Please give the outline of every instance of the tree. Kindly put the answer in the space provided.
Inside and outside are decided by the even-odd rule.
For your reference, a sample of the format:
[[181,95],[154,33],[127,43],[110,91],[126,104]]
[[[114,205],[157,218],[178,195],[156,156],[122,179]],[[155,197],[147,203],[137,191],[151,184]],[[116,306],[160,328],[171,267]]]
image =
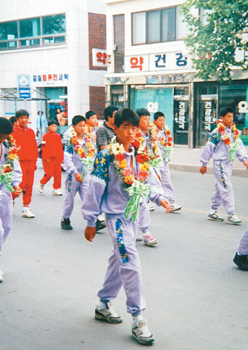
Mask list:
[[[214,79],[220,82],[231,80],[231,71],[232,67],[238,67],[243,70],[248,69],[248,0],[186,0],[181,7],[181,12],[184,16],[187,24],[189,32],[185,40],[185,43],[191,56],[193,65],[197,72],[197,76],[204,80]],[[235,59],[235,54],[240,50],[245,50],[240,53],[245,53],[240,60]],[[194,16],[194,11],[198,16]]]

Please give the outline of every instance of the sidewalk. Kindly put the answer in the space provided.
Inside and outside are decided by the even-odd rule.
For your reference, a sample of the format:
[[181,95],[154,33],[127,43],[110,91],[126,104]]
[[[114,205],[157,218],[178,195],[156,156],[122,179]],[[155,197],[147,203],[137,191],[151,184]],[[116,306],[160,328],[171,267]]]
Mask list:
[[[198,172],[201,166],[200,159],[200,155],[203,149],[199,148],[192,149],[181,147],[175,146],[173,152],[171,153],[170,170],[175,170],[185,172]],[[248,172],[243,164],[236,158],[233,163],[233,176],[248,177]],[[207,173],[209,174],[213,174],[212,159],[211,159],[208,166]],[[247,154],[248,152],[248,147],[246,146]]]

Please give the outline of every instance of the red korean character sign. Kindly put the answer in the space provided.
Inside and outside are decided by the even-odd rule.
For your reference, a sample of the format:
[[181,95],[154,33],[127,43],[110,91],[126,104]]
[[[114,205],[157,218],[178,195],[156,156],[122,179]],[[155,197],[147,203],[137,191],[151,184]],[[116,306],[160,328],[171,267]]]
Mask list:
[[92,49],[92,65],[95,67],[107,67],[107,54],[106,50],[100,49]]
[[131,56],[125,57],[125,72],[140,72],[147,71],[148,69],[148,55],[144,55],[140,56],[134,55],[135,56]]

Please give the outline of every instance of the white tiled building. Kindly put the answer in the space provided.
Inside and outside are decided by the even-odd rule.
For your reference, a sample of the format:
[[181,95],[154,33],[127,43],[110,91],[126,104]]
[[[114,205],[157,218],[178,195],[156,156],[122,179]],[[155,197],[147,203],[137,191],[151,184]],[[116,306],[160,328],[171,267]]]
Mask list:
[[[90,86],[100,88],[104,92],[104,86],[102,80],[106,67],[93,67],[91,60],[92,49],[89,45],[91,36],[89,19],[90,15],[94,15],[105,23],[105,6],[101,0],[51,0],[36,1],[28,0],[0,0],[0,116],[12,116],[18,108],[26,108],[30,113],[32,125],[34,124],[37,111],[44,110],[48,118],[54,117],[57,108],[61,108],[63,112],[68,113],[68,122],[77,114],[84,114],[91,107]],[[20,83],[28,83],[31,90],[31,100],[19,100],[18,87]],[[105,49],[105,30],[102,30],[102,47],[94,47],[98,49]],[[104,108],[104,102],[100,108]],[[28,78],[18,78],[18,76]]]

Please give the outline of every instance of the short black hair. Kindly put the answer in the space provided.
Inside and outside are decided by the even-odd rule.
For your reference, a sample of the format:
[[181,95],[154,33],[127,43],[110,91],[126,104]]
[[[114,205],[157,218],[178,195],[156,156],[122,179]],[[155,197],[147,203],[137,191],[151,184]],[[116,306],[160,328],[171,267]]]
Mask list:
[[165,115],[161,112],[157,111],[159,112],[154,113],[154,118],[155,122],[159,117],[164,117],[165,119]]
[[147,109],[143,108],[139,108],[141,109],[137,109],[136,112],[137,113],[139,117],[144,116],[150,116],[150,113]]
[[9,120],[12,124],[13,126],[16,121],[17,123],[17,118],[14,116],[13,116],[9,118]]
[[232,108],[228,106],[226,107],[221,108],[220,113],[220,117],[226,117],[224,116],[228,113],[234,113],[234,112],[233,108]]
[[13,131],[13,126],[11,122],[6,118],[4,117],[0,117],[0,134],[3,135],[8,135],[12,133]]
[[130,122],[133,126],[138,127],[140,118],[139,117],[136,112],[131,109],[127,108],[124,108],[117,111],[114,118],[114,125],[118,128],[126,121]]
[[15,115],[17,119],[22,116],[26,116],[29,117],[29,114],[27,110],[23,109],[20,109],[16,111]]
[[84,122],[86,121],[85,117],[80,115],[77,115],[73,117],[72,120],[72,125],[76,126],[79,122],[84,121]]
[[92,116],[97,114],[93,111],[87,111],[85,115],[86,119],[90,119],[91,115]]
[[48,121],[48,126],[54,125],[58,125],[58,122],[56,120],[52,119]]
[[108,121],[109,116],[110,117],[112,118],[114,111],[117,111],[119,108],[113,105],[112,105],[108,106],[108,107],[104,109],[104,114],[103,112],[105,120]]

